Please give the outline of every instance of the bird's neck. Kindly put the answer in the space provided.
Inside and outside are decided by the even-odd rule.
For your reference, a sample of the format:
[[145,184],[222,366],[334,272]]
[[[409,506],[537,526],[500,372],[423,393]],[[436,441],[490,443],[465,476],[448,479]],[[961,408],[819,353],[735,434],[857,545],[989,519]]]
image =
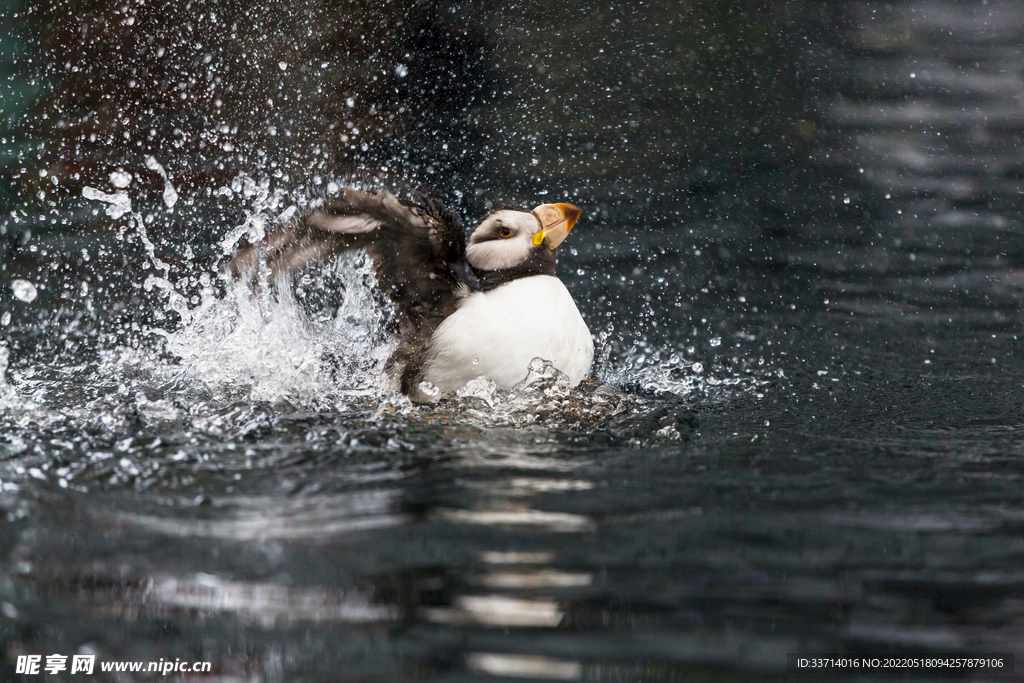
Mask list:
[[522,263],[510,268],[491,270],[481,270],[474,268],[473,271],[480,283],[480,291],[487,292],[514,280],[537,275],[555,275],[555,263],[553,258],[540,258],[530,258]]

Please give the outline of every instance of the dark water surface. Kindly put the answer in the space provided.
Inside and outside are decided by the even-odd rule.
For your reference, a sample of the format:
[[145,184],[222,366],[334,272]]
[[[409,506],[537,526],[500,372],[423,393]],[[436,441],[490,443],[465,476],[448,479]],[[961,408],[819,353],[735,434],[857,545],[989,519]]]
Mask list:
[[[938,2],[762,4],[745,13],[660,3],[660,29],[639,9],[584,2],[574,33],[533,4],[480,11],[481,78],[505,93],[439,137],[411,127],[386,133],[425,144],[424,158],[387,161],[388,144],[322,162],[343,164],[336,181],[393,182],[428,177],[472,222],[494,204],[569,198],[586,211],[562,252],[559,271],[600,343],[594,381],[570,392],[541,369],[519,390],[497,393],[485,386],[435,407],[418,407],[378,389],[388,311],[358,255],[304,274],[281,300],[234,290],[217,269],[238,239],[328,188],[329,177],[239,156],[226,168],[189,145],[218,145],[201,101],[178,146],[154,133],[147,145],[71,146],[5,161],[15,197],[0,246],[5,381],[0,381],[0,667],[6,680],[44,680],[12,673],[18,654],[95,653],[100,661],[210,660],[214,672],[181,681],[396,681],[583,680],[588,681],[1015,680],[1022,670],[875,672],[808,677],[787,672],[787,652],[1024,654],[1024,327],[1024,193],[1024,3]],[[81,199],[82,186],[126,194],[137,214],[106,217],[104,202]],[[165,166],[179,203],[170,202],[148,153]],[[435,16],[430,40],[442,42],[451,26]],[[285,113],[271,135],[287,150]],[[471,151],[452,159],[435,139]],[[294,142],[316,144],[315,121]],[[108,173],[134,174],[124,189]],[[454,42],[474,55],[473,35]],[[98,672],[92,680],[137,680]],[[31,299],[17,279],[39,286]]]

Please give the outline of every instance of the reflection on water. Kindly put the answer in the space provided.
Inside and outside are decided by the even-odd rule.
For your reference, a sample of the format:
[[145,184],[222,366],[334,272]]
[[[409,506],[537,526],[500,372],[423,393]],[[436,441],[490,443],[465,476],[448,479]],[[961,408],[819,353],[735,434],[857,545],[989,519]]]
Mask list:
[[206,537],[238,540],[323,538],[338,534],[397,525],[404,521],[403,515],[391,513],[390,509],[400,496],[398,491],[376,490],[346,495],[318,497],[314,496],[297,499],[231,497],[229,502],[213,504],[220,509],[216,519],[172,519],[126,512],[117,513],[113,519],[116,524],[132,525],[151,533],[184,537]]
[[268,584],[227,582],[215,576],[198,574],[193,578],[151,577],[138,601],[146,605],[150,616],[160,616],[162,607],[193,609],[204,615],[214,612],[230,612],[243,622],[253,620],[268,628],[273,626],[277,620],[300,621],[340,621],[354,623],[365,623],[391,621],[395,619],[397,610],[386,606],[370,604],[366,596],[350,591],[327,591],[318,588],[308,589]]
[[466,663],[468,669],[496,676],[519,678],[532,678],[548,680],[576,680],[582,677],[582,666],[577,662],[568,662],[546,657],[487,653],[472,653],[467,656]]
[[586,517],[567,513],[537,511],[521,507],[509,506],[509,509],[487,510],[479,510],[439,511],[440,519],[462,523],[488,525],[504,525],[534,527],[542,530],[572,532],[586,530],[592,526]]
[[[228,283],[218,266],[234,246],[333,191],[327,176],[305,188],[278,168],[186,172],[173,150],[224,150],[233,129],[164,145],[158,168],[141,159],[75,181],[106,189],[95,203],[20,212],[0,239],[0,513],[0,675],[18,654],[96,652],[101,660],[208,659],[222,681],[499,680],[784,680],[788,652],[1020,653],[1024,606],[1022,357],[1020,36],[1024,5],[1010,0],[970,5],[935,1],[842,3],[828,35],[798,32],[811,13],[801,2],[734,12],[701,5],[678,10],[701,39],[674,50],[670,23],[650,28],[665,41],[640,41],[645,19],[631,9],[610,23],[605,2],[590,2],[571,36],[523,31],[566,10],[523,5],[522,21],[497,24],[487,54],[501,56],[541,135],[510,138],[493,177],[466,180],[464,163],[447,159],[466,216],[535,184],[533,159],[566,182],[536,192],[569,193],[588,210],[559,268],[599,340],[595,380],[571,391],[551,367],[537,366],[521,387],[505,392],[482,380],[442,405],[423,407],[380,389],[390,314],[360,254],[255,290]],[[781,89],[796,63],[792,44],[767,45],[766,16],[783,32],[816,40],[813,99],[805,108]],[[353,128],[368,129],[392,83],[418,78],[397,97],[406,104],[430,79],[404,60],[351,106]],[[777,120],[724,123],[722,99],[753,90],[741,109],[754,119],[765,97],[786,104]],[[622,107],[605,113],[547,109],[549,98],[581,84],[596,84],[584,97]],[[426,42],[459,43],[457,27],[430,13],[407,20]],[[502,99],[492,120],[459,123],[459,135],[519,120],[524,103]],[[675,100],[710,120],[683,139],[664,127],[680,122]],[[702,149],[701,130],[717,145],[741,145],[745,152],[672,164]],[[317,85],[291,60],[269,69],[311,96]],[[70,166],[22,182],[35,195],[73,177]],[[586,134],[549,144],[560,125],[585,118]],[[256,139],[288,140],[286,113]],[[718,78],[757,69],[713,96]],[[61,216],[68,229],[38,229]],[[691,72],[706,93],[679,80]],[[280,101],[282,112],[313,105]]]
[[551,600],[515,598],[497,595],[475,595],[456,598],[454,608],[440,608],[426,609],[424,615],[428,620],[440,623],[458,624],[473,623],[495,627],[557,627],[562,621],[565,613],[560,609],[557,602]]
[[557,587],[563,588],[586,586],[590,585],[593,579],[592,574],[576,572],[572,573],[553,570],[533,570],[520,572],[496,572],[481,575],[476,579],[481,585],[496,588],[504,588],[508,589],[521,588]]

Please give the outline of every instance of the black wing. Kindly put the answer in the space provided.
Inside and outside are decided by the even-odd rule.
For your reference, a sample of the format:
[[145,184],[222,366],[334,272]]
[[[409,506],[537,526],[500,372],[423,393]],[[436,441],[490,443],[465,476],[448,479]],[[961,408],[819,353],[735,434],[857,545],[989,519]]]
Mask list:
[[[465,236],[459,217],[437,200],[420,196],[415,203],[400,200],[386,190],[370,194],[347,188],[344,197],[332,200],[297,223],[266,238],[261,246],[268,267],[275,276],[353,249],[364,248],[373,261],[379,285],[395,304],[400,345],[388,363],[389,370],[402,369],[430,337],[440,322],[455,311],[461,289],[478,290],[479,284],[465,258]],[[239,252],[231,261],[230,268],[237,277],[251,271],[259,259],[258,247],[254,245]]]

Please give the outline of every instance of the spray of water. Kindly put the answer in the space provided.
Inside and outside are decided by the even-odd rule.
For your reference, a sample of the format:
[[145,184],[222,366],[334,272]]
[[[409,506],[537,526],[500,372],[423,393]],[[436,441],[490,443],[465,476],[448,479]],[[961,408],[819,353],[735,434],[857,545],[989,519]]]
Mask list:
[[187,322],[174,332],[159,332],[165,338],[165,349],[177,359],[170,373],[183,384],[201,387],[219,399],[238,399],[272,403],[286,402],[311,409],[326,410],[342,408],[349,399],[382,390],[382,367],[393,347],[383,335],[388,313],[376,304],[372,287],[372,265],[363,254],[348,254],[336,260],[331,271],[311,276],[307,287],[330,286],[343,292],[343,302],[334,310],[312,314],[302,308],[289,281],[274,282],[274,295],[265,295],[245,281],[228,283],[226,295],[218,299],[210,288],[203,292],[203,304],[189,315]]
[[[221,401],[242,400],[273,404],[283,403],[312,410],[334,410],[346,407],[351,399],[383,391],[384,381],[381,370],[393,347],[384,331],[390,313],[375,294],[371,261],[362,253],[347,254],[304,274],[295,282],[288,276],[271,283],[265,263],[260,263],[254,280],[234,280],[225,273],[224,263],[231,257],[243,237],[256,244],[265,236],[269,225],[284,223],[298,211],[296,204],[287,205],[285,192],[271,189],[269,183],[242,175],[215,193],[249,203],[242,223],[229,229],[220,242],[220,261],[210,269],[221,274],[215,279],[206,271],[198,279],[201,286],[198,305],[189,305],[167,263],[157,256],[156,247],[147,235],[144,219],[132,208],[127,192],[108,194],[87,187],[84,196],[107,204],[107,214],[127,218],[157,273],[148,274],[142,287],[148,292],[159,290],[163,297],[163,310],[154,317],[162,323],[147,330],[159,343],[141,351],[122,350],[107,355],[101,370],[109,375],[147,376]],[[165,182],[164,202],[169,210],[178,199],[164,169],[150,156],[146,167],[159,171]],[[143,412],[160,412],[143,396]]]
[[[131,410],[156,423],[187,419],[207,424],[210,412],[193,409],[197,402],[223,406],[241,402],[291,406],[302,410],[335,411],[358,407],[372,414],[435,415],[447,409],[417,407],[393,393],[382,369],[394,347],[386,328],[392,312],[376,286],[369,258],[358,251],[273,283],[263,263],[252,280],[233,281],[223,267],[244,239],[256,244],[271,230],[317,201],[316,197],[294,195],[243,174],[212,194],[243,204],[244,219],[222,231],[214,264],[198,264],[187,249],[186,259],[161,257],[162,250],[179,248],[153,243],[141,214],[135,210],[124,182],[111,194],[87,186],[82,193],[86,199],[104,204],[107,216],[123,221],[122,235],[131,234],[143,247],[149,266],[141,287],[162,302],[152,313],[154,323],[142,332],[150,343],[99,349],[100,361],[96,368],[78,368],[82,372],[97,372],[94,384],[116,387],[116,397],[93,397],[87,408],[118,415],[117,401],[131,403]],[[562,414],[568,424],[570,414],[610,414],[643,410],[641,399],[622,398],[630,394],[709,400],[753,390],[766,383],[765,374],[708,368],[692,354],[669,350],[650,352],[617,349],[615,329],[610,324],[598,334],[594,382],[579,390],[570,390],[557,371],[543,364],[531,368],[528,378],[513,391],[499,391],[485,377],[471,383],[448,403],[470,420],[478,413],[493,422],[521,426]],[[171,212],[179,198],[169,176],[155,158],[148,157],[145,164],[164,178],[164,207]],[[0,371],[0,408],[12,408],[19,394]],[[198,296],[185,297],[189,280],[198,283]],[[6,350],[0,366],[6,370]]]

